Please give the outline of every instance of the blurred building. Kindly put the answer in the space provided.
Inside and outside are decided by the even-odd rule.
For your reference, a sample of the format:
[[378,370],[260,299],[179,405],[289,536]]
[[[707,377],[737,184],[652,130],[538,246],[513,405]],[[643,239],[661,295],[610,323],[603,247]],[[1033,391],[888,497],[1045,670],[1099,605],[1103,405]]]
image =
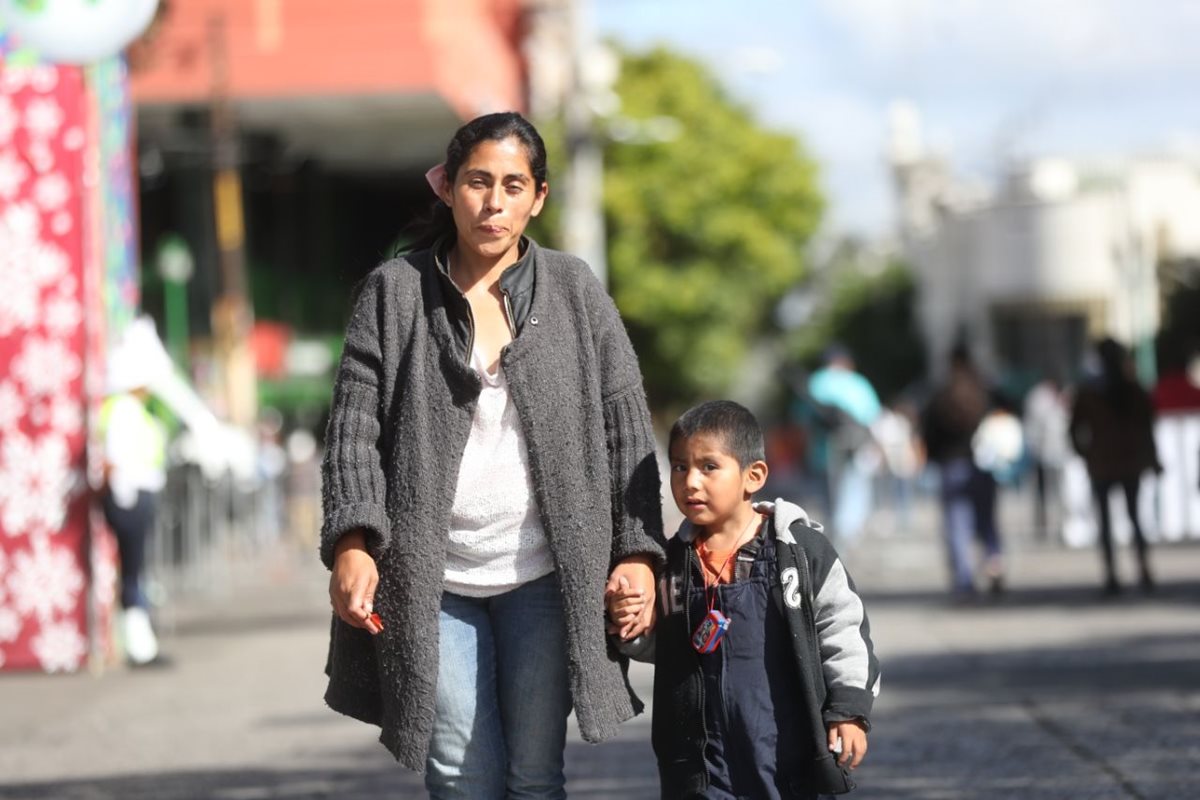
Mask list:
[[[137,124],[143,305],[173,336],[169,344],[174,352],[190,349],[192,375],[227,416],[249,425],[257,402],[285,409],[314,426],[328,398],[329,372],[279,375],[263,362],[261,322],[298,344],[330,343],[344,325],[352,289],[369,270],[404,244],[405,226],[427,213],[433,201],[423,173],[443,159],[446,142],[462,123],[484,112],[530,109],[530,94],[544,83],[530,78],[534,68],[549,75],[547,59],[530,60],[530,41],[555,41],[542,33],[574,0],[351,0],[335,4],[313,0],[165,0],[158,20],[129,54]],[[185,290],[162,266],[164,242],[185,243],[192,264]]]
[[1144,379],[1153,374],[1152,340],[1161,323],[1159,265],[1200,256],[1200,164],[1179,158],[1131,158],[1106,162],[1045,158],[1011,166],[998,188],[972,186],[924,148],[917,112],[903,105],[892,110],[889,159],[897,191],[899,224],[904,250],[914,266],[920,288],[920,313],[932,366],[939,367],[956,341],[966,340],[986,368],[1019,381],[1040,374],[1074,375],[1091,339],[1108,334],[1136,347]]
[[130,54],[133,98],[136,104],[141,186],[140,218],[148,306],[158,306],[154,258],[163,235],[178,233],[193,251],[196,267],[189,289],[192,334],[208,334],[211,303],[221,290],[218,214],[215,210],[213,168],[227,152],[239,175],[244,259],[251,277],[257,315],[303,322],[315,330],[338,330],[344,310],[338,302],[305,307],[290,286],[304,281],[329,287],[331,298],[343,298],[356,280],[393,248],[404,224],[427,208],[431,199],[421,175],[443,158],[445,143],[462,122],[484,112],[527,108],[526,66],[522,51],[527,15],[524,0],[345,0],[169,0],[155,25]]

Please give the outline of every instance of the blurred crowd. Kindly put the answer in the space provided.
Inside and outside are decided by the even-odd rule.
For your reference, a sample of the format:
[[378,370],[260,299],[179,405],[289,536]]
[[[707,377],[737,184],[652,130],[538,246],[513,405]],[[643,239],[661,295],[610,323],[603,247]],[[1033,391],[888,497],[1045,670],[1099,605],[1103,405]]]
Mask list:
[[1044,373],[1022,392],[1006,391],[976,366],[966,345],[954,347],[939,383],[911,389],[883,403],[868,377],[857,371],[853,353],[839,344],[826,349],[819,370],[789,372],[787,409],[768,433],[768,457],[773,469],[766,494],[799,497],[824,520],[840,548],[853,547],[866,529],[883,536],[913,531],[915,498],[924,497],[939,504],[951,597],[964,603],[984,593],[998,594],[1006,590],[1003,533],[997,518],[997,493],[1013,489],[1029,502],[1029,512],[1027,529],[1035,541],[1076,546],[1096,542],[1101,556],[1101,588],[1106,597],[1123,592],[1114,542],[1130,540],[1136,554],[1136,584],[1147,593],[1156,588],[1148,544],[1157,534],[1157,494],[1146,490],[1146,476],[1164,473],[1155,435],[1157,421],[1200,414],[1200,354],[1171,363],[1149,390],[1138,382],[1129,350],[1110,338],[1095,343],[1072,377]]

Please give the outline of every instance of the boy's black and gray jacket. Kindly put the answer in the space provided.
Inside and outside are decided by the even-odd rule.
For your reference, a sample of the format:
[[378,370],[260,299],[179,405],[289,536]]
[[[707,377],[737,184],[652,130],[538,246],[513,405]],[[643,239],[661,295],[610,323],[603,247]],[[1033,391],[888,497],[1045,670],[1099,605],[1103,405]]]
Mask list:
[[[847,792],[855,785],[826,748],[826,724],[859,718],[868,727],[873,701],[879,690],[880,670],[874,653],[864,606],[849,575],[829,540],[798,505],[781,500],[756,504],[755,509],[770,515],[771,524],[764,527],[764,535],[774,535],[778,578],[771,588],[775,604],[785,619],[805,709],[775,709],[776,716],[807,712],[807,740],[814,744],[808,778],[814,790],[827,795]],[[686,521],[668,545],[668,567],[659,591],[660,615],[655,634],[636,647],[619,648],[635,658],[655,661],[653,742],[659,765],[663,799],[703,796],[708,784],[705,756],[704,683],[698,654],[690,647],[691,634],[701,620],[692,618],[690,602],[695,529]]]
[[[329,683],[325,699],[335,710],[382,727],[380,740],[406,767],[423,770],[434,719],[440,608],[449,521],[459,468],[482,383],[468,364],[473,330],[468,302],[448,278],[438,246],[384,263],[366,277],[348,326],[327,431],[323,475],[323,523],[319,556],[330,567],[336,542],[348,530],[363,529],[380,574],[374,604],[384,621],[383,633],[375,637],[334,617],[327,668]],[[553,554],[566,617],[570,689],[583,738],[601,741],[641,708],[625,680],[626,661],[609,648],[604,629],[603,587],[612,565],[629,556],[647,554],[660,565],[663,556],[659,483],[651,424],[637,360],[614,304],[583,261],[525,240],[523,257],[501,277],[500,285],[515,338],[501,353],[501,362],[524,435],[536,503]]]

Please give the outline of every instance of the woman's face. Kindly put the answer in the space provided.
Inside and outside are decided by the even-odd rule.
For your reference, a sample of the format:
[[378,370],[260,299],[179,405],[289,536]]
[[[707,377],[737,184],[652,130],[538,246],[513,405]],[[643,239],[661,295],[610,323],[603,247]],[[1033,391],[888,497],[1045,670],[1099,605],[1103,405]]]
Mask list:
[[458,245],[487,258],[499,258],[516,249],[529,220],[541,212],[548,188],[546,184],[536,185],[524,147],[516,137],[497,141],[486,140],[478,144],[465,159],[455,176],[449,176],[441,198],[451,209],[457,230]]

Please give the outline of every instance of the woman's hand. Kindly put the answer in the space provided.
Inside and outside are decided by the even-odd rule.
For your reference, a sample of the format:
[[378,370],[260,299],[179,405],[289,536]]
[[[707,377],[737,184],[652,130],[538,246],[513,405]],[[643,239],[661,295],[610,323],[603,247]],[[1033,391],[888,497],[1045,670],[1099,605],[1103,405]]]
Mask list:
[[364,534],[360,529],[344,533],[335,545],[334,560],[329,589],[332,607],[337,616],[349,625],[377,634],[382,631],[382,626],[377,623],[378,617],[372,619],[374,595],[378,584],[378,571],[374,560],[366,550]]
[[611,572],[606,587],[606,598],[617,593],[625,599],[639,598],[629,606],[641,606],[636,614],[629,614],[613,621],[620,627],[615,632],[624,640],[631,640],[651,630],[656,619],[656,595],[655,578],[651,559],[646,556],[631,556],[618,563]]

